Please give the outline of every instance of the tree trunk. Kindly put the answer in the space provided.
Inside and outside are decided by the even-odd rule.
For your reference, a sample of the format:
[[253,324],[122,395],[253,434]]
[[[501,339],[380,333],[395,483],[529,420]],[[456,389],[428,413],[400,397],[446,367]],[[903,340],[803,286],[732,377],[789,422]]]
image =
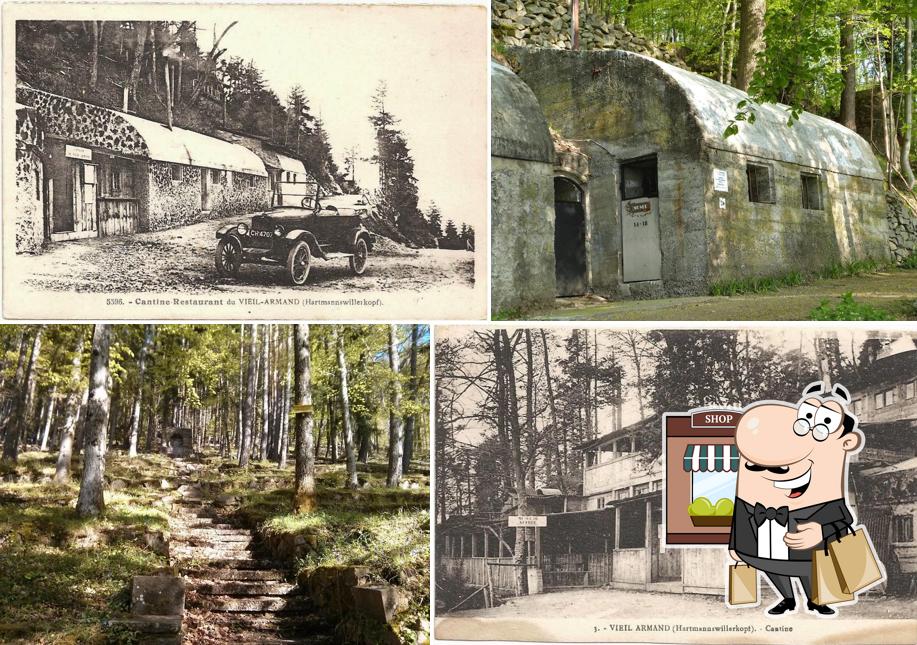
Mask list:
[[843,84],[840,109],[840,124],[856,132],[856,93],[857,85],[856,62],[856,40],[854,14],[850,12],[842,16],[840,20],[840,48]]
[[[36,394],[37,382],[37,363],[40,355],[45,327],[46,326],[42,325],[38,327],[33,343],[26,375],[26,386],[25,395],[26,397],[23,410],[23,431],[33,427],[37,410]],[[22,438],[22,430],[19,437]]]
[[388,471],[387,480],[387,487],[398,487],[402,473],[403,444],[404,440],[402,419],[400,412],[402,388],[400,378],[400,369],[396,335],[396,325],[389,325],[389,358],[392,375],[390,425],[389,431]]
[[757,56],[765,47],[764,39],[766,0],[740,0],[740,34],[735,86],[740,90],[747,91],[754,76],[757,64]]
[[351,416],[348,382],[348,376],[343,337],[337,325],[335,325],[332,332],[336,348],[338,365],[340,377],[340,392],[344,430],[344,437],[347,473],[346,487],[354,489],[359,487],[356,468],[356,459],[354,443],[353,420]]
[[260,439],[258,447],[258,455],[259,459],[266,459],[267,443],[269,431],[269,408],[270,380],[269,381],[270,367],[269,363],[270,355],[270,345],[271,325],[264,325],[262,329],[261,354],[262,371],[261,369],[262,406]]
[[93,88],[97,86],[98,82],[99,56],[100,41],[103,24],[101,21],[92,21],[92,42],[91,53],[90,76],[90,84]]
[[19,441],[22,425],[22,417],[24,409],[27,390],[26,381],[26,358],[29,348],[34,346],[34,342],[30,345],[27,341],[27,334],[24,332],[20,342],[20,349],[17,362],[17,366],[13,381],[13,386],[15,390],[12,400],[12,405],[7,416],[6,431],[3,447],[2,460],[9,460],[14,462],[18,460]]
[[242,409],[242,431],[239,461],[239,465],[244,467],[248,465],[251,455],[254,426],[254,418],[258,371],[256,342],[258,325],[254,323],[249,330],[249,346],[246,391]]
[[293,378],[293,371],[295,359],[294,350],[294,337],[292,329],[288,325],[286,333],[287,339],[286,345],[287,347],[287,359],[288,363],[284,397],[284,403],[281,409],[281,434],[279,464],[280,468],[285,468],[287,464],[289,429],[290,406],[291,400],[291,386]]
[[74,438],[83,391],[81,387],[82,375],[82,354],[85,336],[85,330],[81,327],[76,333],[75,345],[73,350],[74,354],[71,364],[70,381],[68,387],[69,391],[65,403],[65,420],[61,432],[61,438],[54,480],[57,484],[69,482]]
[[910,14],[905,17],[905,45],[904,70],[906,87],[904,112],[903,137],[900,154],[900,166],[907,190],[913,190],[915,183],[915,177],[910,159],[912,147],[913,109],[914,100],[913,79],[913,18]]
[[295,362],[295,404],[300,408],[294,416],[295,445],[294,511],[299,513],[310,512],[315,508],[315,493],[313,435],[313,422],[311,379],[311,366],[309,325],[297,324],[294,328]]
[[101,324],[94,327],[90,365],[90,392],[84,422],[84,433],[86,440],[84,446],[84,463],[79,495],[76,508],[80,517],[96,516],[103,512],[105,505],[103,493],[108,420],[110,404],[109,391],[109,355],[111,331],[111,325]]
[[142,62],[144,57],[145,45],[148,38],[149,23],[143,21],[137,22],[137,39],[134,50],[134,57],[131,70],[130,83],[131,94],[134,100],[135,105],[137,105],[138,99],[138,91]]
[[[405,473],[409,472],[411,462],[413,458],[414,444],[415,439],[414,432],[417,420],[417,414],[410,414],[404,421],[404,444],[402,464],[402,472]],[[411,398],[414,403],[418,405],[419,391],[419,381],[417,377],[417,355],[419,331],[419,325],[412,325],[411,336],[410,371]]]
[[48,395],[48,399],[44,422],[41,434],[40,445],[40,449],[43,453],[48,450],[48,444],[51,426],[53,421],[56,399],[57,386],[53,385]]
[[137,446],[141,421],[141,417],[147,357],[153,342],[155,331],[155,325],[149,324],[145,326],[144,338],[138,357],[138,379],[131,421],[131,426],[128,452],[128,456],[132,458],[137,456]]
[[579,19],[580,9],[580,0],[572,0],[571,11],[571,49],[575,51],[579,49],[580,31]]

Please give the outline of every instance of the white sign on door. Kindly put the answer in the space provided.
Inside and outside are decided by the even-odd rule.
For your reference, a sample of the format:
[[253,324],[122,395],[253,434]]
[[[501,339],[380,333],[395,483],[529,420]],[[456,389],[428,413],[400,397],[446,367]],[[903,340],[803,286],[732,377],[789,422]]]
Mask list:
[[90,161],[92,160],[92,152],[90,149],[71,145],[65,145],[65,157]]
[[718,192],[728,192],[728,176],[725,169],[714,169],[713,172],[714,190]]
[[547,516],[508,516],[508,526],[512,528],[523,527],[527,528],[534,527],[546,527],[547,521]]

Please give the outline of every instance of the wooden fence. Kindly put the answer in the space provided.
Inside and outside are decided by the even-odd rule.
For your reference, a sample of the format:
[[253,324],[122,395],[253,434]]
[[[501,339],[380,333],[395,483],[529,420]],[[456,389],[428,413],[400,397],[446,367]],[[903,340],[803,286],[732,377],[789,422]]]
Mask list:
[[441,561],[442,570],[448,577],[458,577],[467,584],[480,587],[487,585],[487,570],[490,569],[490,578],[493,589],[504,592],[515,593],[515,566],[508,566],[513,564],[513,558],[497,558],[467,557],[463,558],[443,557]]
[[98,197],[98,216],[101,236],[107,236],[136,233],[139,229],[139,208],[137,199],[125,198]]

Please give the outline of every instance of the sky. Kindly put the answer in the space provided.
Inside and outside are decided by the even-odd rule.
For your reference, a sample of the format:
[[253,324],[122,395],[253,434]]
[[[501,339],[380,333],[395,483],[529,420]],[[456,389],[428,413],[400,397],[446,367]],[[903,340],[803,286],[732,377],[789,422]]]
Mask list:
[[[850,356],[851,344],[858,350],[861,343],[869,337],[896,338],[905,334],[887,330],[880,332],[846,328],[834,330],[814,329],[789,328],[785,329],[758,329],[751,332],[763,334],[765,343],[783,352],[797,351],[801,349],[804,355],[814,359],[815,352],[815,338],[831,336],[837,337],[842,355]],[[569,329],[548,330],[548,337],[552,367],[552,375],[557,378],[560,372],[558,360],[564,356],[563,340],[569,336]],[[631,388],[626,388],[624,392],[625,401],[622,407],[622,422],[626,425],[640,421],[639,404]],[[486,429],[477,421],[469,420],[463,422],[465,427],[457,436],[459,440],[475,445],[481,441]],[[444,338],[463,338],[475,330],[465,327],[438,327],[436,331],[437,340]],[[481,402],[480,391],[470,387],[462,401],[466,414],[470,414]],[[598,435],[612,431],[610,409],[600,409],[598,416]],[[599,359],[610,349],[607,338],[600,329],[598,333]],[[627,357],[620,356],[625,372],[625,379],[634,380]],[[540,333],[535,333],[536,348],[540,346]],[[593,328],[589,328],[589,342],[593,341]],[[536,366],[540,360],[540,355],[536,355]],[[916,340],[917,335],[911,334]]]
[[[396,116],[414,157],[421,209],[436,201],[445,219],[468,223],[484,231],[487,199],[487,110],[486,9],[473,7],[289,5],[221,6],[207,8],[184,7],[169,18],[197,20],[199,29],[198,41],[203,50],[212,44],[214,25],[218,35],[233,20],[239,21],[220,42],[227,55],[254,61],[271,89],[284,101],[295,84],[302,85],[314,115],[322,117],[339,167],[343,169],[345,150],[355,146],[364,158],[374,154],[374,132],[368,120],[372,97],[381,79],[388,85],[387,109]],[[357,163],[356,179],[365,189],[377,186],[377,169],[366,161]]]

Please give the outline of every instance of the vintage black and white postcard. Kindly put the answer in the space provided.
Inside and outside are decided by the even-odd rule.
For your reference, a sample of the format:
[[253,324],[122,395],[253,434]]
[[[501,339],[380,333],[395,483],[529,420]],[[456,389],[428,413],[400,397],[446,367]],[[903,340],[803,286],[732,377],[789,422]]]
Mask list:
[[914,598],[917,552],[914,533],[917,499],[917,333],[887,330],[814,328],[692,329],[501,328],[439,327],[436,344],[435,463],[435,634],[440,641],[485,640],[566,642],[693,643],[913,643],[917,637]]
[[33,3],[4,5],[3,145],[4,314],[12,318],[183,318],[402,319],[419,312],[432,319],[477,319],[485,317],[488,116],[487,9],[474,5],[68,4]]

